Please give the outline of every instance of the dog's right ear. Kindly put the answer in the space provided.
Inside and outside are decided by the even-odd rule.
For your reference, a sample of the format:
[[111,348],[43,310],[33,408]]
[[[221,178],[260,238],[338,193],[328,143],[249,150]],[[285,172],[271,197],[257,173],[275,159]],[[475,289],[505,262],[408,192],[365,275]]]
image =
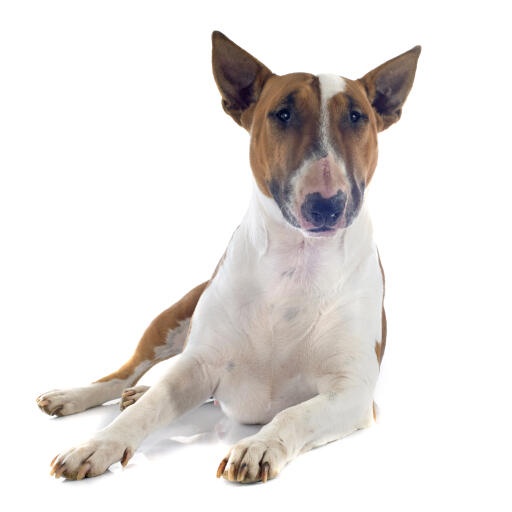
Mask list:
[[266,80],[272,75],[271,71],[264,65],[229,39],[219,31],[213,31],[212,36],[212,62],[214,78],[222,96],[222,105],[225,111],[240,125],[249,130],[251,122],[251,106],[257,102]]

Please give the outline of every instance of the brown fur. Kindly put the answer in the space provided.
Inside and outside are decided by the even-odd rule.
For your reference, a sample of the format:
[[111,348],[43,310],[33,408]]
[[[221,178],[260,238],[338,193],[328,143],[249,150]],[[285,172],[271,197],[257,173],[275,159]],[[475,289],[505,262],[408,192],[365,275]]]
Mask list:
[[265,82],[272,74],[268,68],[217,30],[212,35],[212,44],[213,48],[212,61],[213,75],[222,97],[222,105],[224,110],[239,124],[245,127],[248,123],[247,111],[252,104],[257,101]]
[[[272,180],[285,182],[317,144],[320,120],[320,92],[318,78],[309,73],[296,73],[280,76],[274,74],[263,64],[218,31],[212,34],[213,50],[212,66],[215,79],[222,96],[222,107],[236,122],[251,132],[250,159],[255,180],[262,193],[270,197],[269,184]],[[331,131],[335,148],[342,156],[348,170],[357,181],[367,186],[373,175],[377,162],[377,133],[399,119],[402,107],[413,83],[420,46],[415,48],[379,66],[357,81],[345,79],[346,90],[332,98],[329,105],[330,125],[338,128]],[[179,326],[179,322],[191,317],[200,296],[209,283],[205,282],[192,290],[179,301],[154,319],[143,335],[132,358],[117,371],[97,381],[104,382],[113,379],[128,379],[140,362],[149,361],[156,364],[154,348],[165,344],[168,331]],[[285,106],[292,95],[294,110],[299,113],[296,126],[282,130],[271,118],[270,114]],[[382,338],[374,347],[380,365],[384,353],[387,329],[385,311],[382,307]],[[348,120],[352,108],[364,114],[367,121],[354,128]],[[393,96],[383,98],[382,92],[394,86]],[[223,256],[214,272],[214,277],[223,261]],[[384,280],[384,271],[379,263]]]
[[[354,176],[357,183],[363,183],[367,187],[376,169],[378,152],[377,137],[378,126],[377,117],[367,97],[364,89],[360,83],[349,79],[345,79],[346,88],[344,92],[336,95],[331,99],[329,107],[330,123],[338,129],[332,130],[334,148],[342,155],[348,173]],[[367,122],[361,122],[354,127],[351,123],[349,117],[352,110],[360,112],[367,118]]]
[[[250,162],[257,185],[264,195],[276,198],[276,192],[269,189],[270,183],[277,183],[278,195],[283,193],[284,186],[306,158],[317,149],[320,129],[321,97],[318,77],[305,73],[294,73],[282,76],[273,74],[267,67],[220,33],[214,32],[213,37],[213,68],[215,79],[223,97],[224,108],[240,124],[251,133]],[[328,105],[330,131],[328,135],[335,150],[342,158],[351,183],[344,183],[332,157],[314,162],[297,188],[297,210],[308,192],[325,190],[325,198],[339,189],[359,187],[361,193],[369,184],[375,171],[378,155],[377,133],[387,128],[400,118],[403,105],[411,89],[421,48],[417,46],[374,69],[358,80],[345,79],[345,90],[331,98]],[[375,345],[376,355],[380,366],[385,351],[387,326],[383,295],[381,339]],[[293,109],[293,121],[284,128],[275,122],[273,114],[290,105]],[[350,115],[354,110],[362,115],[360,122],[351,122]],[[385,289],[385,277],[379,257],[379,264]]]
[[[257,185],[263,194],[270,197],[269,183],[274,182],[283,185],[304,160],[318,145],[320,102],[319,80],[316,76],[306,73],[294,73],[281,76],[274,74],[259,61],[219,32],[214,32],[212,36],[213,44],[212,63],[214,76],[222,96],[223,107],[230,116],[251,133],[250,162]],[[399,119],[402,107],[411,89],[421,48],[417,47],[379,66],[357,81],[345,79],[346,90],[332,98],[329,105],[331,132],[335,148],[344,160],[347,170],[358,185],[368,186],[377,165],[377,134]],[[271,115],[286,105],[290,95],[293,95],[294,121],[284,131]],[[365,121],[354,125],[350,123],[350,112],[354,109],[364,114]],[[303,188],[308,191],[318,189],[315,182],[310,187],[305,184]],[[333,182],[331,189],[345,188]],[[322,173],[310,172],[311,180]]]
[[[256,181],[261,191],[269,197],[268,183],[272,181],[285,182],[291,173],[298,169],[310,151],[315,148],[319,134],[320,96],[318,77],[303,73],[295,73],[282,76],[274,75],[268,79],[258,102],[251,107],[251,140],[250,161]],[[377,144],[378,118],[368,99],[363,85],[357,81],[345,79],[347,90],[332,98],[329,105],[330,124],[338,129],[331,130],[335,147],[345,161],[348,172],[354,175],[357,182],[367,186],[373,176],[377,163],[378,148]],[[285,134],[269,120],[269,113],[278,110],[280,103],[294,91],[295,108],[300,114],[300,130],[288,129]],[[355,106],[368,118],[368,122],[355,129],[349,123],[349,113]],[[307,190],[320,189],[320,184],[315,183],[322,179],[321,173],[310,172],[302,185]],[[344,188],[333,182],[332,189]]]
[[377,114],[378,129],[380,131],[384,130],[400,119],[403,105],[412,87],[415,75],[418,58],[421,52],[421,46],[415,46],[414,48],[388,61],[369,72],[364,77],[359,80],[366,92],[369,100]]
[[381,338],[380,342],[376,342],[375,346],[375,350],[380,367],[384,354],[386,345],[387,329],[387,321],[384,307],[385,287],[385,276],[379,254],[378,258],[379,266],[381,271],[383,282],[382,314],[381,331]]
[[[192,316],[198,301],[208,282],[204,282],[196,287],[185,295],[182,299],[156,317],[151,323],[144,333],[131,359],[115,372],[107,376],[100,379],[95,382],[105,382],[114,379],[128,379],[133,373],[136,367],[144,361],[150,361],[152,366],[161,360],[155,358],[155,348],[165,344],[167,335],[169,331],[178,327],[180,322]],[[142,376],[138,376],[136,380],[129,385],[133,385]]]
[[[320,120],[320,92],[318,78],[309,73],[294,73],[282,76],[275,75],[263,64],[218,31],[212,34],[213,51],[212,64],[214,77],[222,96],[222,107],[236,122],[251,132],[250,161],[257,185],[265,195],[270,196],[269,185],[271,181],[285,182],[317,144]],[[345,79],[346,90],[332,98],[329,105],[330,125],[338,128],[330,131],[336,149],[342,156],[348,170],[358,182],[367,186],[373,175],[377,162],[377,133],[399,119],[402,107],[413,83],[420,46],[415,48],[379,66],[357,81]],[[154,319],[143,335],[132,358],[117,371],[97,381],[104,382],[113,379],[128,379],[142,361],[155,362],[155,348],[165,344],[168,331],[176,328],[181,321],[191,317],[200,296],[210,282],[205,282],[193,289],[179,301]],[[285,106],[292,96],[294,111],[299,113],[296,126],[282,130],[271,118],[270,114]],[[384,353],[387,329],[385,311],[382,307],[382,338],[374,347],[380,365]],[[364,114],[367,121],[354,128],[348,120],[352,108]],[[383,92],[390,86],[394,87],[393,96],[383,98]],[[225,259],[223,255],[213,275],[212,280]],[[384,280],[384,271],[379,263]],[[308,188],[316,188],[314,183]]]
[[[320,110],[320,98],[318,80],[314,75],[303,73],[295,73],[282,76],[273,75],[267,82],[260,99],[253,109],[251,130],[250,161],[254,176],[259,188],[265,195],[270,196],[268,185],[273,179],[281,183],[286,181],[289,177],[290,173],[298,169],[308,153],[315,144],[318,133]],[[286,105],[286,100],[293,92],[294,109],[300,113],[299,125],[283,130],[268,114],[275,112]]]

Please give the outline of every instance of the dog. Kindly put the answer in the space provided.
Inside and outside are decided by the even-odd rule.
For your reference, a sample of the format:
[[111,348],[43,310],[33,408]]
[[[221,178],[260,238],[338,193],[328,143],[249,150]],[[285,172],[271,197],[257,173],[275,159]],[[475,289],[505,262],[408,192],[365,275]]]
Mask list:
[[[72,414],[120,397],[122,412],[112,423],[85,442],[54,457],[50,474],[71,479],[98,476],[119,460],[125,466],[146,435],[213,397],[228,416],[241,423],[264,424],[258,433],[239,441],[220,462],[216,476],[242,483],[266,481],[277,476],[286,464],[299,454],[338,439],[373,423],[375,416],[373,396],[386,343],[386,318],[384,310],[384,275],[364,198],[377,164],[377,134],[399,120],[406,99],[412,86],[421,49],[419,45],[352,81],[337,75],[298,73],[278,75],[217,30],[212,35],[212,68],[225,112],[250,133],[250,163],[255,183],[249,208],[209,281],[202,283],[153,320],[142,337],[131,359],[115,372],[83,387],[46,392],[37,398],[38,407],[48,414],[59,416]],[[181,353],[169,371],[152,387],[134,386],[143,374],[157,363]]]

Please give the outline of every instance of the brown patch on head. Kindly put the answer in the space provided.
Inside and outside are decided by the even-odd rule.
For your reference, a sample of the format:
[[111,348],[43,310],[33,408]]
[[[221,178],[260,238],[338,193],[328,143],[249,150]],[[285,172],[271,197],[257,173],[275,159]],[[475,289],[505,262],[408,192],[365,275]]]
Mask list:
[[[255,179],[262,193],[275,199],[286,219],[295,226],[314,231],[318,225],[314,217],[318,209],[333,209],[327,213],[336,218],[336,208],[344,210],[344,216],[338,215],[335,227],[345,227],[349,225],[360,209],[365,188],[371,180],[377,164],[377,117],[369,101],[364,87],[360,82],[343,79],[344,90],[332,96],[324,107],[322,103],[320,82],[318,77],[303,72],[282,76],[274,75],[267,80],[257,103],[250,107],[251,131],[250,160]],[[284,112],[286,120],[280,118]]]
[[387,322],[386,315],[384,307],[385,287],[385,276],[381,262],[379,253],[378,255],[378,261],[382,277],[383,287],[382,307],[381,320],[381,338],[380,343],[376,342],[375,346],[375,350],[379,364],[380,365],[385,352],[387,333]]
[[238,123],[251,133],[250,158],[253,173],[259,190],[268,197],[273,197],[286,220],[291,224],[315,235],[349,226],[360,210],[365,189],[372,179],[377,163],[377,133],[400,118],[403,104],[412,86],[420,49],[416,47],[376,68],[358,80],[342,79],[338,76],[323,75],[319,77],[306,73],[296,73],[280,76],[274,74],[263,64],[218,31],[212,34],[213,46],[213,73],[222,96],[223,109]]
[[[270,197],[272,192],[269,187],[276,183],[286,183],[292,172],[298,169],[308,154],[316,149],[320,117],[320,104],[318,80],[314,75],[303,73],[294,73],[288,75],[271,77],[265,85],[259,101],[253,108],[250,151],[250,160],[255,179],[262,193]],[[289,120],[281,119],[288,114]]]
[[364,188],[368,185],[374,173],[377,163],[378,150],[377,139],[377,121],[376,116],[363,87],[359,82],[345,78],[345,90],[331,98],[329,105],[329,121],[331,142],[335,150],[343,159],[347,173],[352,176],[356,183]]

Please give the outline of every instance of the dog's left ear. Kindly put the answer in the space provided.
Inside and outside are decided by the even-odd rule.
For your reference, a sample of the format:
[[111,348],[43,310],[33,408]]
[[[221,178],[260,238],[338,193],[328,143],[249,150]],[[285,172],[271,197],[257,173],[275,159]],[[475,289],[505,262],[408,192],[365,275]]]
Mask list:
[[382,131],[400,119],[403,105],[412,87],[416,70],[418,58],[421,52],[421,46],[415,46],[415,47],[393,59],[386,62],[368,73],[360,80],[365,88],[370,102],[377,114],[378,126],[378,130]]
[[273,74],[268,68],[247,52],[234,43],[220,32],[214,31],[212,35],[212,64],[214,77],[222,97],[222,105],[225,111],[240,125],[248,129],[250,128],[250,116],[244,116],[251,106],[257,102],[266,80]]

